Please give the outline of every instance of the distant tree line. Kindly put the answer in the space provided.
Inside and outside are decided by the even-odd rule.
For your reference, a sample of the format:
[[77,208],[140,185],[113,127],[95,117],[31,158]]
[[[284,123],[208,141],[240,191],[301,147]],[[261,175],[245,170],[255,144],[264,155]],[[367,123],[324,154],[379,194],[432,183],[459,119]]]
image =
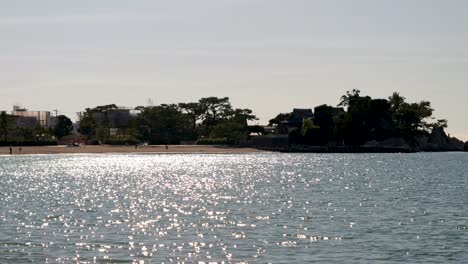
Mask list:
[[[246,142],[253,132],[259,135],[267,134],[264,127],[259,125],[249,126],[249,121],[258,120],[250,109],[234,108],[228,97],[205,97],[195,102],[172,104],[163,104],[155,106],[138,106],[125,118],[119,117],[120,122],[115,122],[112,115],[121,110],[115,104],[103,105],[85,109],[79,116],[79,132],[90,142],[110,144],[135,144],[145,142],[152,144],[179,144],[185,141],[197,142],[201,144],[235,144]],[[288,135],[290,144],[323,145],[333,142],[346,145],[357,146],[373,140],[380,141],[391,138],[403,138],[410,141],[419,136],[426,136],[435,128],[447,128],[447,119],[436,120],[433,116],[434,109],[429,101],[409,102],[397,92],[386,99],[374,99],[369,96],[362,96],[359,90],[347,91],[340,99],[339,108],[328,105],[321,105],[314,108],[312,117],[303,119],[299,126],[293,127],[287,125],[292,113],[280,113],[269,121],[269,125],[275,128],[275,133]],[[40,126],[32,127],[16,127],[15,117],[0,111],[0,145],[25,142],[52,142],[66,138],[73,131],[73,124],[69,118],[62,115],[56,117],[56,124],[53,129]]]
[[[131,116],[127,124],[116,128],[111,127],[108,116],[119,108],[114,104],[87,108],[80,118],[80,125],[79,132],[86,136],[89,140],[94,140],[103,143],[128,143],[147,142],[151,144],[178,144],[183,141],[197,141],[207,143],[238,143],[247,139],[249,132],[248,121],[256,120],[256,116],[252,114],[252,109],[233,108],[228,97],[206,97],[196,102],[172,104],[163,104],[156,106],[139,106],[135,108],[137,114]],[[98,121],[97,116],[104,117]]]

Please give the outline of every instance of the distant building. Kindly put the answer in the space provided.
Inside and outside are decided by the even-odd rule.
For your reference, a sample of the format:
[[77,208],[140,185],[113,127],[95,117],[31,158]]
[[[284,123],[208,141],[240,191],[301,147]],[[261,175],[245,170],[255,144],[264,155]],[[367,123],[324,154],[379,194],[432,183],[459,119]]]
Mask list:
[[36,117],[24,116],[16,115],[14,114],[10,116],[12,116],[16,126],[19,127],[26,127],[31,128],[35,127],[39,125],[38,119]]
[[297,128],[301,127],[304,120],[310,118],[311,120],[314,116],[313,113],[311,109],[304,109],[294,108],[293,111],[289,117],[287,121],[285,121],[286,124],[288,128]]
[[49,111],[29,111],[26,109],[18,106],[14,106],[11,114],[15,121],[17,126],[22,127],[31,127],[40,126],[48,128],[53,128],[55,123],[52,119]]
[[105,112],[93,112],[93,114],[92,115],[97,124],[107,125],[110,128],[120,128],[128,126],[129,123],[131,118],[130,110],[126,109],[116,109],[114,110],[109,110]]
[[123,107],[119,107],[115,109],[110,109],[103,111],[92,111],[91,114],[92,117],[98,126],[103,126],[107,127],[111,129],[116,129],[125,128],[129,126],[132,116],[136,115],[139,112],[132,109]]

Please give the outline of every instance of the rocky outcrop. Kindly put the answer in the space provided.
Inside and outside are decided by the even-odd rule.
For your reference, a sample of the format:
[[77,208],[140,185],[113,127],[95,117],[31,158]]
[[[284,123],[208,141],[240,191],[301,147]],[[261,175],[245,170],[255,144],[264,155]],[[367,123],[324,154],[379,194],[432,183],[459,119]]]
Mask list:
[[429,137],[429,139],[426,146],[422,146],[428,148],[427,150],[444,151],[462,151],[464,147],[464,143],[456,138],[448,137],[445,132],[443,128],[434,128],[432,132]]
[[433,129],[430,135],[426,137],[420,137],[416,138],[416,142],[415,147],[417,151],[463,151],[464,147],[464,143],[456,138],[447,136],[443,128],[439,127]]
[[468,146],[463,142],[455,138],[447,136],[443,128],[434,128],[430,135],[426,136],[419,136],[414,138],[410,142],[402,138],[392,138],[382,141],[370,141],[363,145],[365,147],[388,147],[405,148],[409,149],[413,151],[461,151],[466,150]]
[[453,149],[457,151],[463,151],[464,147],[464,142],[456,138],[452,137],[450,137],[449,140],[449,144],[451,147]]
[[468,151],[468,140],[466,143],[465,141],[464,147],[464,151]]

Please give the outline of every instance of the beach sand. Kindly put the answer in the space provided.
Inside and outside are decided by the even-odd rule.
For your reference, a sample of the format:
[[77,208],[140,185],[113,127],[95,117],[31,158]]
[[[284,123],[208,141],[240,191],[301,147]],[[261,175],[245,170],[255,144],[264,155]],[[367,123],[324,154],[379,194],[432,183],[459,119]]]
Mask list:
[[[14,155],[21,154],[46,154],[87,153],[204,153],[208,154],[225,153],[227,154],[232,153],[243,153],[264,152],[261,150],[250,148],[242,148],[223,146],[199,145],[169,145],[167,150],[165,145],[137,146],[139,147],[132,146],[122,146],[100,145],[86,145],[78,147],[56,146],[35,146],[33,147],[23,146],[20,152],[19,147],[12,147],[13,153]],[[9,155],[9,147],[0,147],[0,155]]]

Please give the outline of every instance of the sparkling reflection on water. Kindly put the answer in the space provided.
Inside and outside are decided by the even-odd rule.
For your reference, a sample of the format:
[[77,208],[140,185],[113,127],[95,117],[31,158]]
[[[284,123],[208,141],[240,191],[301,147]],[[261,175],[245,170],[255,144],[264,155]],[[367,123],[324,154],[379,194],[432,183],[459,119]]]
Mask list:
[[142,263],[179,262],[259,262],[287,263],[314,262],[404,262],[421,263],[458,262],[467,261],[468,235],[468,157],[465,153],[417,154],[266,154],[206,155],[189,154],[181,155],[59,155],[0,157],[0,263],[43,262],[61,263],[78,262]]

